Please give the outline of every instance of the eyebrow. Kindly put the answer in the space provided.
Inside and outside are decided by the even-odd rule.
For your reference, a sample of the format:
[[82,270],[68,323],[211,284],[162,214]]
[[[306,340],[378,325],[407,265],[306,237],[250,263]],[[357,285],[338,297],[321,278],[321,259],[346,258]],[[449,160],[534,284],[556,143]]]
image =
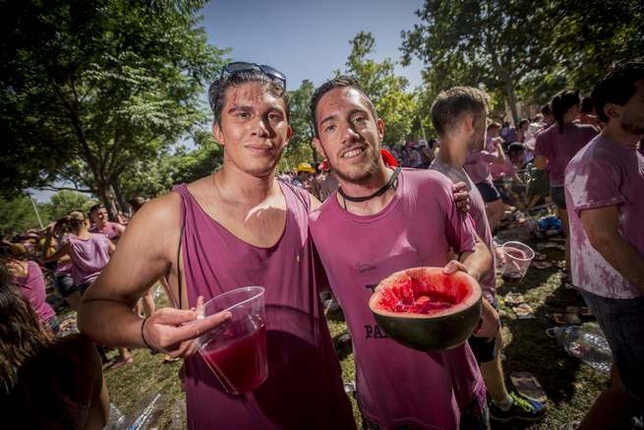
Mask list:
[[[348,117],[351,117],[356,114],[359,113],[364,114],[368,114],[369,112],[368,110],[359,108],[353,108],[349,113]],[[334,114],[332,114],[322,119],[319,124],[322,125],[326,122],[336,119],[337,119],[338,115]]]

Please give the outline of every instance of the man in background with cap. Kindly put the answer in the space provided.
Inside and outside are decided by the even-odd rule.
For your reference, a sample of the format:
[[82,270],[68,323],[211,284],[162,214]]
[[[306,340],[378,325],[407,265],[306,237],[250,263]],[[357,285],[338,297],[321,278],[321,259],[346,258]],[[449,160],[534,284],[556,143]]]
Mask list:
[[311,164],[307,162],[302,162],[298,164],[297,169],[296,175],[291,182],[291,184],[301,188],[305,189],[315,196],[320,199],[319,186],[314,176],[316,172],[315,168],[313,168]]

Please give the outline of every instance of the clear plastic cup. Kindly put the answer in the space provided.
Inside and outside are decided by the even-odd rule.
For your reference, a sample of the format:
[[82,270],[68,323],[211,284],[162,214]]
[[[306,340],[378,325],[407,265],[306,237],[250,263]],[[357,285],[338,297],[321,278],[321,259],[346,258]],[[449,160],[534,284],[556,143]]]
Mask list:
[[510,241],[504,243],[502,246],[504,260],[502,274],[502,278],[509,280],[521,280],[525,275],[536,253],[528,246],[523,243],[516,241]]
[[229,311],[233,317],[224,323],[205,333],[196,340],[201,355],[224,387],[230,394],[242,394],[253,390],[266,380],[268,373],[268,366],[266,352],[266,330],[264,304],[264,287],[251,286],[235,289],[210,299],[204,306],[204,317],[225,310]]

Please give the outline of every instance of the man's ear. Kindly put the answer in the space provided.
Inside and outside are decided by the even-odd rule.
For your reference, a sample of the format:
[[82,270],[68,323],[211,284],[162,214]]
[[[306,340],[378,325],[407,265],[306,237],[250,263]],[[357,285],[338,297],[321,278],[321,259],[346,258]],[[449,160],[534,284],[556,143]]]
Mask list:
[[215,121],[212,126],[212,133],[216,143],[219,145],[223,146],[224,144],[224,140],[220,125]]
[[313,137],[312,140],[312,142],[316,149],[319,155],[320,154],[324,159],[328,159],[328,158],[324,150],[318,137]]
[[377,122],[376,123],[378,134],[380,142],[381,143],[383,142],[385,130],[385,124],[382,118],[378,118]]
[[618,105],[613,103],[607,103],[604,107],[604,113],[610,118],[617,118],[621,116],[621,106]]
[[288,144],[289,143],[291,138],[292,138],[293,132],[292,128],[290,125],[287,127],[286,144]]

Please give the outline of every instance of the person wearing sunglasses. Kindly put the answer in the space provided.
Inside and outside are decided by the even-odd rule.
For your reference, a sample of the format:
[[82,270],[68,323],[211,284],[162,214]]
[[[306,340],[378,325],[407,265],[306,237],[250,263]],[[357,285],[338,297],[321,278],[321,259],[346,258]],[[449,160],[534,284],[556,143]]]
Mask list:
[[[214,116],[212,129],[215,140],[223,149],[223,165],[214,173],[189,184],[178,185],[167,195],[146,203],[129,224],[110,263],[84,298],[79,318],[80,329],[103,344],[133,347],[145,347],[184,359],[188,428],[275,429],[354,429],[355,423],[351,407],[342,384],[339,365],[318,296],[319,290],[327,285],[308,233],[308,212],[320,204],[308,192],[276,180],[276,167],[291,136],[285,75],[270,66],[236,62],[224,67],[218,80],[210,86],[208,93]],[[258,388],[241,395],[228,394],[196,350],[193,339],[226,320],[231,315],[223,312],[203,318],[198,316],[205,300],[239,286],[260,285],[265,288],[267,347],[269,376]],[[142,320],[130,310],[145,290],[161,276],[166,276],[175,308],[161,308]]]

